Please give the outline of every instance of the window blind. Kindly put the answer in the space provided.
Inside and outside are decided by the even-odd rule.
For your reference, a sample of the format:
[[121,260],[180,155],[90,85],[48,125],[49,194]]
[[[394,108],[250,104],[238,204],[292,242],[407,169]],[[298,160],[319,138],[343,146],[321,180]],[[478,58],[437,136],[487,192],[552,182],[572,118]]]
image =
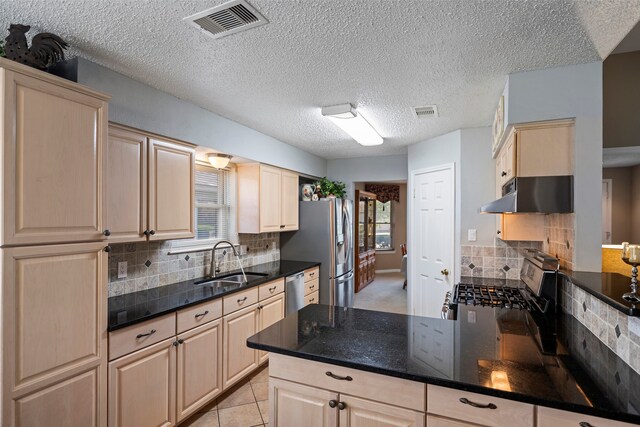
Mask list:
[[195,180],[195,196],[196,200],[195,205],[196,240],[217,239],[228,239],[229,235],[231,214],[229,172],[199,165],[196,167]]

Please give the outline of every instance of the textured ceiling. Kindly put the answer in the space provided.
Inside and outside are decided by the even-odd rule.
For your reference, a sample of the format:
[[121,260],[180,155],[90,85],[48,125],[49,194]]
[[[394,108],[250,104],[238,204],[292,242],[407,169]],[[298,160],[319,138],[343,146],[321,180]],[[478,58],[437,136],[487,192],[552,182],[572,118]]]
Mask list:
[[[0,26],[16,23],[33,24],[34,30],[58,33],[75,47],[72,52],[288,143],[327,158],[405,153],[407,145],[459,128],[489,125],[508,73],[601,60],[609,54],[640,18],[640,0],[538,0],[502,1],[445,0],[249,0],[271,23],[214,41],[182,22],[182,18],[224,2],[220,0],[197,1],[121,0],[0,0]],[[384,146],[361,147],[320,115],[320,106],[352,102],[385,139]],[[436,103],[441,117],[433,119],[415,119],[411,107]]]

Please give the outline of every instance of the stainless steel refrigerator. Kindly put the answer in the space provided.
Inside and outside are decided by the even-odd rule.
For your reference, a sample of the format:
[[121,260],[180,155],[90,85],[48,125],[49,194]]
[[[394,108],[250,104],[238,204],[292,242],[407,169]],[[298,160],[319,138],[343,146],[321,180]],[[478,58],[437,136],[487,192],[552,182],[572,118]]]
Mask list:
[[[300,202],[299,213],[299,231],[282,233],[281,238],[281,258],[289,260],[310,261],[321,261],[319,288],[319,299],[322,304],[352,307],[354,296],[353,225],[353,204],[352,200],[328,198],[317,201],[308,201]],[[301,299],[299,294],[305,290],[291,289],[286,290],[292,293],[287,295],[287,312],[298,310],[295,306],[301,304],[294,302]]]

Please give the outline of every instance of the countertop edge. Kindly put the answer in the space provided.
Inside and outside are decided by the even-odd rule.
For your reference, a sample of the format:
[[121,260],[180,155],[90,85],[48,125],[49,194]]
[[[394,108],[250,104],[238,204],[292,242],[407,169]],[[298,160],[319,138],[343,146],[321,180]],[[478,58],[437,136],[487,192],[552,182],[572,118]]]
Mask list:
[[564,404],[556,401],[550,401],[521,394],[487,388],[470,384],[434,377],[426,377],[408,374],[374,366],[360,364],[304,353],[279,348],[252,342],[249,337],[246,345],[251,348],[317,362],[330,364],[388,376],[470,392],[482,394],[519,402],[541,406],[609,419],[612,420],[640,424],[640,415],[636,416],[626,414],[614,413],[597,408],[568,403]]
[[[155,313],[133,320],[116,325],[108,325],[107,332],[111,332],[138,324],[155,318],[179,311],[186,308],[217,299],[256,287],[269,282],[293,275],[314,267],[321,265],[321,262],[309,261],[307,266],[290,270],[282,274],[267,278],[256,279],[245,287],[230,290],[226,292],[213,296],[204,298],[177,306],[166,310]],[[227,272],[230,274],[241,271],[240,270]]]
[[[625,307],[610,297],[594,290],[590,287],[582,282],[582,280],[574,276],[572,271],[559,270],[559,275],[566,279],[571,283],[603,302],[612,308],[626,315],[634,317],[640,317],[640,309],[633,310],[633,308]],[[603,274],[605,273],[591,272],[575,272],[578,273],[584,273]]]

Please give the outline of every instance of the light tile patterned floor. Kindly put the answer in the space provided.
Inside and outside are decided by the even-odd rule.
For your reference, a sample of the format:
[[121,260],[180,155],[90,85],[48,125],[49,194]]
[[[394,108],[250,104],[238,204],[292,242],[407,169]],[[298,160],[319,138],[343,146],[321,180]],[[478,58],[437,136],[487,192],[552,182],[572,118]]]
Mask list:
[[183,427],[246,427],[263,426],[268,427],[268,366],[253,374],[250,379],[248,379],[235,386],[230,390],[192,416],[179,426]]

